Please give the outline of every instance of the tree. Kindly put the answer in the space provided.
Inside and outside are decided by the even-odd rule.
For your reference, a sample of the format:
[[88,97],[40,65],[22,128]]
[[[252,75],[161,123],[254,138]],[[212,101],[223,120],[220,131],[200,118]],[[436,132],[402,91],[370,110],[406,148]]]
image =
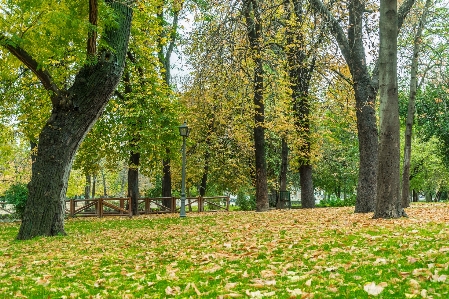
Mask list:
[[400,197],[400,144],[399,127],[400,129],[399,114],[398,85],[397,78],[397,34],[398,34],[397,0],[381,0],[380,5],[380,41],[379,64],[380,128],[378,163],[377,196],[374,218],[397,218],[402,216],[404,212]]
[[28,239],[38,236],[51,236],[65,234],[64,225],[65,195],[73,157],[82,140],[100,115],[110,96],[114,91],[122,75],[128,43],[132,14],[132,1],[122,2],[106,0],[105,4],[114,14],[114,24],[110,23],[104,31],[100,50],[94,61],[89,60],[76,74],[70,87],[66,89],[58,87],[48,69],[43,69],[35,58],[26,50],[27,44],[16,38],[10,38],[4,34],[0,36],[0,44],[15,56],[37,76],[45,89],[51,93],[52,112],[50,117],[39,135],[38,147],[36,156],[33,164],[31,181],[28,185],[29,194],[22,222],[17,239]]
[[243,10],[246,22],[248,39],[250,44],[251,55],[254,65],[253,97],[254,111],[254,138],[255,160],[255,175],[256,197],[256,211],[264,211],[268,210],[267,168],[265,153],[265,134],[264,121],[265,117],[263,93],[264,92],[263,79],[263,71],[262,48],[262,23],[259,0],[243,0]]
[[404,138],[404,152],[403,163],[402,186],[401,199],[403,209],[409,206],[410,173],[412,134],[413,123],[415,114],[415,100],[418,87],[418,60],[420,53],[422,40],[423,30],[426,25],[426,20],[428,11],[433,2],[432,0],[426,0],[424,9],[420,17],[413,44],[413,50],[410,75],[409,95],[406,122],[406,126]]
[[[320,12],[324,19],[329,23],[329,27],[339,46],[341,53],[349,67],[351,74],[353,87],[355,94],[357,118],[357,125],[359,144],[359,157],[360,161],[357,192],[357,199],[355,208],[355,212],[359,213],[372,212],[376,201],[377,171],[377,160],[378,138],[376,119],[376,108],[375,104],[378,88],[378,68],[376,63],[372,74],[370,74],[367,62],[364,41],[364,22],[369,20],[366,16],[367,8],[373,4],[357,0],[351,0],[346,7],[348,10],[348,19],[342,18],[348,22],[347,35],[344,33],[343,26],[326,6],[319,0],[311,0],[312,5],[316,11]],[[399,10],[398,15],[397,30],[400,29],[404,20],[415,0],[406,0],[402,4]]]

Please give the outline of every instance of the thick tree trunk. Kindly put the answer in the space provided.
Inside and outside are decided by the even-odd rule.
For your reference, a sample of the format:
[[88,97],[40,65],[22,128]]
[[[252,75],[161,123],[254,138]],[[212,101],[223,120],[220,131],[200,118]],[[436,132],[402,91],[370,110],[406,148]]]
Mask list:
[[359,159],[360,159],[356,202],[355,209],[356,213],[374,212],[376,194],[377,164],[378,135],[376,119],[375,103],[377,92],[377,86],[373,83],[366,64],[365,50],[363,42],[363,22],[364,4],[362,1],[352,0],[349,9],[349,20],[351,25],[348,31],[349,53],[346,58],[352,77],[356,103],[356,112],[359,147]]
[[367,71],[363,70],[360,75],[357,73],[353,74],[353,78],[358,83],[354,84],[355,92],[356,106],[357,126],[359,146],[359,169],[357,191],[357,196],[355,208],[355,213],[366,213],[374,211],[376,194],[377,170],[377,162],[378,134],[376,120],[376,114],[374,105],[376,94],[370,83]]
[[55,94],[52,99],[53,109],[50,117],[39,136],[38,149],[35,162],[32,167],[32,177],[28,186],[29,194],[22,223],[18,234],[17,239],[30,239],[37,236],[45,236],[64,235],[65,195],[73,157],[83,139],[100,115],[119,81],[123,71],[129,36],[132,14],[132,10],[129,5],[114,1],[106,1],[117,15],[117,26],[109,27],[104,34],[105,41],[112,50],[104,50],[97,64],[82,68],[76,77],[73,85],[68,91]]
[[301,204],[302,208],[314,208],[315,206],[314,191],[313,184],[311,184],[312,180],[312,166],[310,165],[301,165],[300,168],[300,176],[301,198]]
[[412,58],[410,79],[408,108],[406,122],[406,126],[404,142],[404,157],[403,164],[402,187],[401,202],[402,200],[402,207],[405,208],[410,206],[409,196],[410,186],[410,171],[412,132],[415,110],[415,101],[418,82],[417,78],[418,64],[418,58],[421,44],[422,32],[426,22],[427,12],[430,6],[434,2],[431,0],[427,0],[417,30],[414,41],[413,57]]
[[140,157],[140,153],[135,153],[131,151],[130,156],[128,172],[128,195],[131,199],[131,209],[133,215],[138,215],[138,210],[139,188],[139,173]]
[[380,133],[378,163],[377,198],[374,218],[397,218],[403,216],[403,210],[400,195],[400,144],[399,130],[400,126],[399,119],[398,93],[397,76],[397,35],[398,31],[397,4],[397,0],[380,0],[380,42],[379,65],[380,115]]
[[[368,72],[363,41],[363,14],[366,13],[365,6],[366,2],[358,0],[350,0],[348,4],[349,12],[349,25],[347,37],[343,29],[338,20],[334,17],[326,6],[319,0],[309,0],[314,9],[320,13],[330,24],[329,28],[335,37],[343,56],[348,64],[352,77],[356,101],[356,110],[360,160],[357,193],[355,212],[358,213],[374,212],[377,188],[377,164],[378,136],[375,112],[375,101],[378,89],[377,74],[377,66],[373,72],[373,78]],[[401,27],[405,18],[416,0],[404,0],[400,9],[396,30],[398,31]]]
[[267,211],[269,208],[267,181],[267,169],[265,153],[264,103],[263,98],[263,63],[261,53],[262,25],[260,17],[259,4],[259,0],[244,0],[246,24],[248,31],[247,33],[250,44],[252,56],[255,65],[254,72],[254,79],[253,86],[254,94],[253,98],[254,108],[254,135],[256,190],[256,211]]

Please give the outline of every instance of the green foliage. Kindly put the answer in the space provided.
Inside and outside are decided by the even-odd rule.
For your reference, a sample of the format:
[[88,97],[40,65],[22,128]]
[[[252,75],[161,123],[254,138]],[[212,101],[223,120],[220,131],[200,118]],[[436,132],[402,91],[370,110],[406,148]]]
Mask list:
[[10,188],[5,192],[4,199],[7,203],[11,204],[14,206],[15,212],[19,218],[22,218],[25,210],[25,207],[28,195],[28,189],[26,184],[21,183],[17,183],[10,186]]
[[239,191],[237,195],[236,204],[237,208],[238,206],[240,210],[245,211],[251,211],[256,209],[256,201],[255,196],[250,196],[246,195],[243,191]]
[[337,198],[336,196],[332,195],[328,198],[325,197],[318,205],[317,203],[317,207],[344,207],[355,206],[356,200],[356,195],[352,195],[343,199]]

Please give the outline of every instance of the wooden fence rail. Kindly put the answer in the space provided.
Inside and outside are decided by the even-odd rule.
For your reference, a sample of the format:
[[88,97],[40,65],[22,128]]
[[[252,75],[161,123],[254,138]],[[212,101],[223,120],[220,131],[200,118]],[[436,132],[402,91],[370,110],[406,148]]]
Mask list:
[[[92,199],[72,199],[65,201],[69,203],[69,208],[66,207],[66,212],[70,217],[74,217],[75,215],[84,216],[93,216],[102,217],[106,215],[132,216],[132,212],[130,208],[131,198],[96,198]],[[80,202],[82,206],[78,207]]]
[[[131,203],[131,198],[96,198],[92,199],[74,199],[66,200],[66,214],[71,217],[80,216],[95,216],[99,217],[108,216],[132,216]],[[155,198],[138,198],[138,214],[144,214],[178,213],[180,210],[180,199],[175,197],[159,197]],[[197,212],[218,211],[229,211],[229,196],[217,196],[213,197],[186,197],[186,209],[192,210],[193,206]]]

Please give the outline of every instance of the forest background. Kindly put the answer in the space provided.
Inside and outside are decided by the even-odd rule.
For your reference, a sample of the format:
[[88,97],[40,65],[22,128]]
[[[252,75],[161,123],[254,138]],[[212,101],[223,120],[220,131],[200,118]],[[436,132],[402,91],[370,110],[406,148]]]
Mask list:
[[[360,17],[360,42],[368,73],[376,80],[379,43],[379,1],[365,1],[361,7],[355,7],[358,2],[326,1],[216,1],[148,0],[136,2],[124,70],[118,85],[98,120],[84,139],[77,152],[70,175],[66,197],[125,196],[135,194],[150,196],[171,196],[179,193],[181,177],[180,138],[176,128],[186,120],[191,130],[187,143],[187,186],[189,195],[245,194],[256,197],[261,184],[258,165],[266,165],[266,191],[301,189],[303,207],[313,207],[316,191],[321,190],[327,198],[355,200],[360,183],[360,137],[358,133],[357,113],[367,107],[378,114],[378,101],[366,101],[362,109],[353,88],[358,83],[347,59],[342,40],[343,34],[350,42],[354,15]],[[50,73],[53,84],[65,88],[74,83],[76,75],[83,66],[95,63],[96,50],[86,56],[86,36],[100,49],[109,48],[102,40],[108,29],[118,27],[116,16],[107,1],[92,1],[89,8],[84,1],[3,1],[0,5],[0,61],[0,103],[1,107],[0,154],[0,195],[19,184],[30,182],[32,161],[41,132],[52,112],[52,89],[46,87],[38,73]],[[449,190],[448,77],[448,10],[446,1],[402,1],[400,5],[411,4],[400,28],[398,42],[398,84],[401,136],[405,135],[410,95],[416,93],[412,150],[408,176],[415,200],[421,195],[429,201],[447,199]],[[10,48],[25,50],[37,64],[33,67],[25,66]],[[263,146],[265,161],[260,162],[256,150],[257,129],[264,130]],[[183,71],[176,74],[172,57],[176,51],[183,61]],[[98,9],[95,22],[91,19],[93,2]],[[70,103],[76,111],[78,103]],[[414,57],[416,73],[413,80]]]

